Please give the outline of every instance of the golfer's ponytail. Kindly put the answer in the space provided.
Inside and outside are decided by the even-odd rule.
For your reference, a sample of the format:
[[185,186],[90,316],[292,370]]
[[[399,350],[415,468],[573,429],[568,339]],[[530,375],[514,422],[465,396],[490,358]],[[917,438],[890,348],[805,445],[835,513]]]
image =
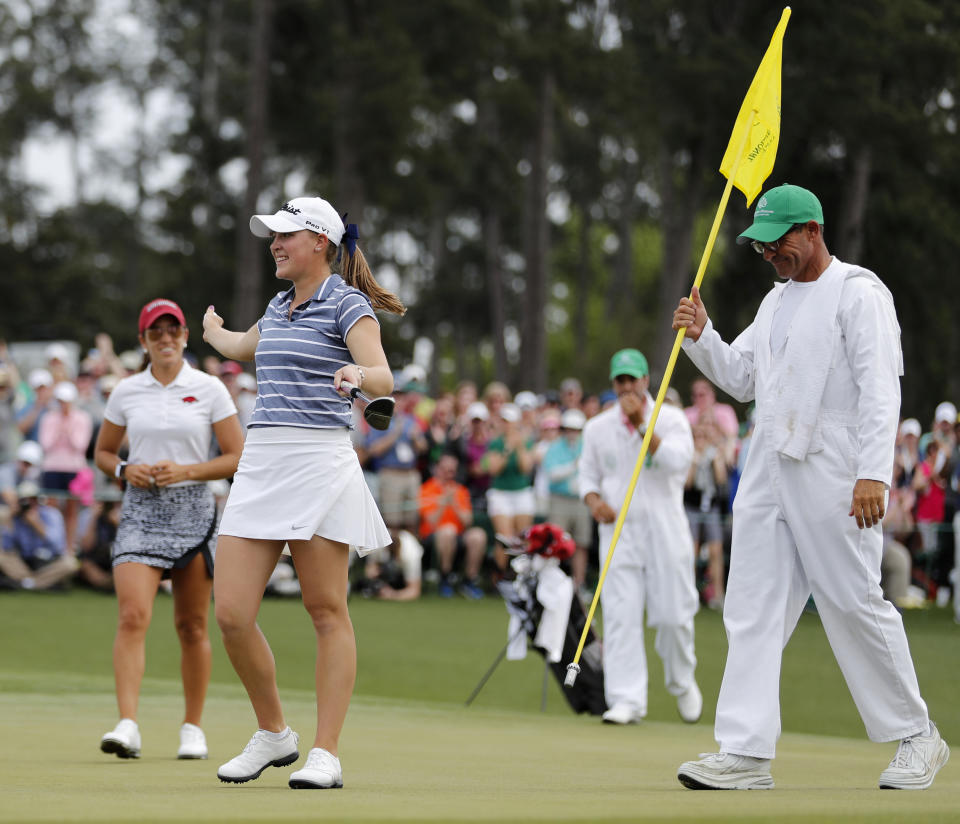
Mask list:
[[356,245],[352,254],[345,244],[341,251],[339,266],[340,273],[347,284],[365,293],[370,299],[374,309],[381,309],[399,315],[404,315],[407,309],[395,294],[383,288],[375,279],[363,253]]

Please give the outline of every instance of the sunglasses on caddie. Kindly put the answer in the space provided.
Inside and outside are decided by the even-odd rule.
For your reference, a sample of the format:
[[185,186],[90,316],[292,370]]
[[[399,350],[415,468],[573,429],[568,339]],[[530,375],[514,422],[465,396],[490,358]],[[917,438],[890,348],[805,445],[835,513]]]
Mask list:
[[751,240],[749,244],[754,251],[761,256],[767,251],[776,253],[787,235],[805,226],[807,223],[796,223],[791,226],[781,237],[776,240],[769,242],[763,242],[756,240]]

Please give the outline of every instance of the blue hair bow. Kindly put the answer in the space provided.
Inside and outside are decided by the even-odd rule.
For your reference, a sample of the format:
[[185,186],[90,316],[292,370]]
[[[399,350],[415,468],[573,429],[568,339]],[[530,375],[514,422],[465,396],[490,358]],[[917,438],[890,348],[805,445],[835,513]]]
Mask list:
[[358,226],[352,223],[346,225],[345,231],[342,238],[342,241],[346,246],[351,256],[355,255],[357,243],[359,239]]

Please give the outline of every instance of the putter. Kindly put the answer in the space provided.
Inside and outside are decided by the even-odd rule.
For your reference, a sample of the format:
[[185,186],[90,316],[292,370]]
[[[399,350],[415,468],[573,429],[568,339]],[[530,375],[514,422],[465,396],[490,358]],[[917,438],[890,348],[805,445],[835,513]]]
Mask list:
[[366,403],[363,413],[364,418],[371,427],[378,430],[385,430],[389,427],[395,407],[395,401],[392,397],[384,396],[371,399],[361,392],[359,388],[347,381],[341,381],[341,388],[346,390],[352,399],[360,399]]

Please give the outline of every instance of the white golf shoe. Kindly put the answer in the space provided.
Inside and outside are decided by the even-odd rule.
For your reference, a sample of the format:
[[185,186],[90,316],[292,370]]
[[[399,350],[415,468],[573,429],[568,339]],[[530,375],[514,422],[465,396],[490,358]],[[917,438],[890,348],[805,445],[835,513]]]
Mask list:
[[642,720],[644,716],[637,708],[630,704],[624,703],[617,703],[602,714],[602,722],[610,724],[625,725],[638,723]]
[[305,767],[291,774],[289,781],[289,787],[296,789],[319,789],[342,788],[343,784],[341,763],[338,758],[323,748],[314,748],[309,751]]
[[177,755],[177,759],[206,759],[208,756],[208,749],[204,733],[200,727],[189,723],[184,723],[180,730],[180,746]]
[[287,726],[279,740],[275,739],[276,734],[260,729],[255,732],[241,754],[221,766],[217,774],[221,781],[235,783],[242,783],[258,778],[265,768],[270,766],[281,767],[294,763],[299,758],[298,745],[298,735]]
[[128,759],[140,758],[141,752],[141,737],[137,723],[133,719],[125,718],[120,720],[114,729],[103,736],[100,745],[101,752],[116,754],[119,758]]
[[710,790],[739,789],[747,790],[758,789],[772,789],[774,784],[770,771],[770,760],[727,753],[702,753],[699,761],[692,761],[682,764],[678,770],[678,778],[681,784],[690,789],[706,789]]
[[931,786],[938,770],[949,760],[950,750],[932,721],[926,735],[911,736],[900,741],[896,754],[890,764],[882,773],[879,780],[879,789],[925,789]]
[[703,698],[697,684],[693,683],[691,687],[681,695],[677,697],[677,706],[679,714],[683,721],[687,723],[696,723],[700,718],[702,714],[703,704]]

